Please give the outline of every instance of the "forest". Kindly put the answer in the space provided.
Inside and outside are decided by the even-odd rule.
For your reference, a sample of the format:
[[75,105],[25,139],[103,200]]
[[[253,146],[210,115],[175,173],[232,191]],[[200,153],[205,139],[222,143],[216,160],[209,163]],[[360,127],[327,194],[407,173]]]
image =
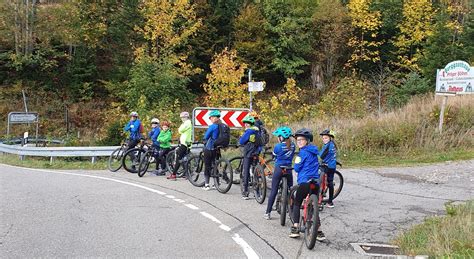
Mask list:
[[413,96],[434,93],[435,71],[453,60],[463,60],[474,66],[474,2],[467,0],[267,0],[172,0],[102,0],[98,1],[76,0],[2,0],[0,4],[0,125],[5,129],[8,111],[23,111],[22,89],[27,94],[29,110],[39,112],[41,117],[40,131],[42,135],[58,137],[70,135],[104,144],[116,144],[121,138],[120,133],[130,111],[137,111],[144,121],[157,117],[179,123],[179,112],[198,106],[229,107],[249,107],[249,94],[247,90],[248,72],[252,70],[252,81],[265,81],[265,89],[254,96],[254,106],[269,127],[310,120],[317,118],[329,121],[342,118],[353,119],[379,115],[406,105]]

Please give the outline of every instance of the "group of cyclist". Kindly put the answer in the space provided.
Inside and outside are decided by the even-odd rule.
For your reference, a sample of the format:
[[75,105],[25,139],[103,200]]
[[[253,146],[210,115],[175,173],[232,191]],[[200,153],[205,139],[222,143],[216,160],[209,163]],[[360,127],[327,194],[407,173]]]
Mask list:
[[[329,196],[327,207],[334,207],[333,199],[334,189],[334,173],[336,169],[337,147],[334,141],[335,133],[331,130],[327,129],[320,133],[323,145],[320,151],[313,143],[314,137],[312,131],[306,128],[299,129],[294,134],[290,127],[283,126],[276,129],[272,134],[279,139],[273,150],[273,156],[275,160],[275,167],[272,178],[272,187],[265,213],[263,218],[270,220],[273,206],[278,191],[278,187],[283,176],[282,167],[293,168],[297,175],[297,185],[293,187],[293,179],[291,170],[288,171],[288,187],[292,189],[294,201],[292,213],[294,222],[290,230],[290,237],[295,238],[299,237],[300,206],[308,194],[319,193],[318,189],[314,190],[310,188],[310,182],[319,183],[319,169],[323,170],[327,177]],[[250,167],[255,156],[262,152],[263,146],[261,139],[263,124],[256,113],[252,112],[243,119],[245,130],[243,134],[239,139],[239,145],[243,147],[243,177],[242,182],[243,186],[242,199],[249,200],[248,188]],[[208,117],[212,123],[204,134],[204,165],[205,183],[202,190],[211,190],[215,187],[209,185],[212,165],[216,157],[218,147],[215,145],[220,133],[219,127],[221,114],[219,110],[211,110]],[[152,118],[152,128],[148,135],[153,143],[153,148],[159,150],[157,158],[157,168],[153,173],[160,175],[165,175],[165,158],[171,147],[171,138],[170,123],[166,121],[161,122],[156,118]],[[180,137],[179,145],[177,149],[178,161],[167,179],[176,180],[176,173],[179,167],[179,162],[191,146],[192,126],[188,112],[182,112],[180,116],[182,123],[178,130]],[[136,112],[130,114],[131,119],[123,129],[130,132],[129,148],[134,147],[138,142],[143,131],[141,123]],[[326,238],[320,227],[317,234],[317,240],[321,241]],[[299,150],[299,154],[295,158],[296,146]],[[320,167],[320,158],[323,163]],[[296,141],[291,140],[292,136]]]

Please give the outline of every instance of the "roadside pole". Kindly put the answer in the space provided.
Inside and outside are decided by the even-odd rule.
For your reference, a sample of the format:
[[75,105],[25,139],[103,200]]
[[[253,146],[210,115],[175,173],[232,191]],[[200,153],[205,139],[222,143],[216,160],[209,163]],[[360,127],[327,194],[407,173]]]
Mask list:
[[[249,107],[251,112],[252,110],[252,91],[249,91],[250,99],[250,105]],[[252,71],[250,68],[248,74],[249,79],[249,83],[252,82],[252,78],[251,80],[252,75]]]

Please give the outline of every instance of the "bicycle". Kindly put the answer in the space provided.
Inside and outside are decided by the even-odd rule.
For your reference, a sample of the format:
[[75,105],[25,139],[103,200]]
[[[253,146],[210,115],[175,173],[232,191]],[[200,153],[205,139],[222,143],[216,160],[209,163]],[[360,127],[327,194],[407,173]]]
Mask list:
[[303,213],[300,214],[299,229],[300,232],[304,232],[304,240],[307,247],[310,250],[314,248],[318,231],[320,225],[318,197],[319,195],[318,185],[319,179],[310,179],[309,184],[310,191],[302,203],[301,208],[293,208],[294,200],[294,196],[296,188],[291,189],[289,202],[290,208],[289,212],[290,216],[290,220],[294,223],[294,220],[292,214],[292,209],[302,209]]
[[127,141],[122,141],[121,146],[113,151],[109,157],[108,164],[108,168],[111,172],[115,172],[119,170],[122,166],[122,160],[125,152],[126,152],[128,145],[126,142]]
[[155,158],[158,156],[159,149],[153,146],[147,150],[144,154],[139,164],[138,171],[138,175],[139,177],[143,177],[148,170],[150,164],[154,163],[158,163],[161,162]]
[[276,198],[276,209],[278,214],[279,212],[280,216],[280,222],[281,226],[285,226],[286,222],[287,213],[289,213],[288,209],[289,199],[290,190],[288,184],[288,177],[293,177],[292,175],[287,172],[293,169],[292,167],[283,166],[279,166],[282,170],[282,178],[280,183],[278,187],[278,192]]
[[151,149],[151,145],[146,143],[144,139],[140,139],[139,143],[136,147],[129,150],[125,152],[122,161],[122,165],[125,170],[131,173],[138,173],[137,165],[138,167],[147,150]]
[[[267,185],[266,178],[264,172],[263,166],[259,162],[259,156],[255,155],[252,159],[249,171],[249,178],[248,187],[251,187],[253,191],[255,199],[260,205],[265,201],[266,195]],[[245,184],[241,183],[241,192],[244,193],[244,185]],[[241,171],[241,178],[243,181],[243,171]]]
[[[191,151],[191,147],[189,147],[181,160],[179,160],[180,165],[181,165],[177,172],[177,177],[182,177],[186,176],[187,167],[188,163],[187,163],[194,155]],[[179,145],[174,147],[173,147],[166,157],[166,165],[167,169],[169,172],[173,172],[175,166],[178,160],[177,147],[178,149]],[[193,142],[192,145],[200,144],[200,142]]]
[[[211,173],[210,177],[213,178],[214,184],[217,190],[221,193],[227,193],[230,189],[232,185],[233,173],[231,165],[229,161],[221,156],[221,147],[219,145],[216,149],[216,157],[212,164]],[[197,187],[201,187],[205,185],[204,168],[204,153],[202,150],[198,156],[193,156],[188,162],[187,171],[187,178],[190,182],[192,184]]]
[[[321,191],[318,200],[318,202],[320,210],[323,210],[323,205],[327,203],[329,201],[328,192],[329,189],[327,179],[327,174],[325,174],[325,172],[324,167],[328,166],[323,164],[320,168],[320,186]],[[334,189],[333,200],[339,195],[342,190],[344,182],[343,176],[340,172],[336,170],[334,174],[334,179],[333,181],[334,185]],[[342,166],[338,161],[337,164],[338,165]]]
[[[232,166],[234,175],[234,179],[233,184],[238,184],[240,183],[242,179],[243,157],[241,156],[236,156],[229,160]],[[266,159],[266,155],[272,155],[272,152],[267,151],[271,149],[271,147],[270,147],[265,147],[265,152],[264,150],[263,155],[259,155],[258,158],[259,162],[262,166],[264,171],[265,176],[268,176],[273,174],[274,167],[270,164],[273,162],[273,159]],[[236,179],[237,174],[239,177],[239,179]],[[238,147],[240,146],[236,146],[234,147]]]

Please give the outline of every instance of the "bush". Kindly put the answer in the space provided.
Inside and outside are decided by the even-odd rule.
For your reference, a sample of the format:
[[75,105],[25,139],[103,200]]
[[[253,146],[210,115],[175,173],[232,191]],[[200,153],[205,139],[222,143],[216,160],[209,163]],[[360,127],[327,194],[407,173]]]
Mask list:
[[408,102],[412,96],[429,92],[435,89],[430,85],[429,80],[424,78],[417,73],[413,72],[407,75],[403,81],[400,87],[396,88],[392,88],[392,93],[388,97],[388,102],[389,106],[394,107],[400,107],[408,103]]

